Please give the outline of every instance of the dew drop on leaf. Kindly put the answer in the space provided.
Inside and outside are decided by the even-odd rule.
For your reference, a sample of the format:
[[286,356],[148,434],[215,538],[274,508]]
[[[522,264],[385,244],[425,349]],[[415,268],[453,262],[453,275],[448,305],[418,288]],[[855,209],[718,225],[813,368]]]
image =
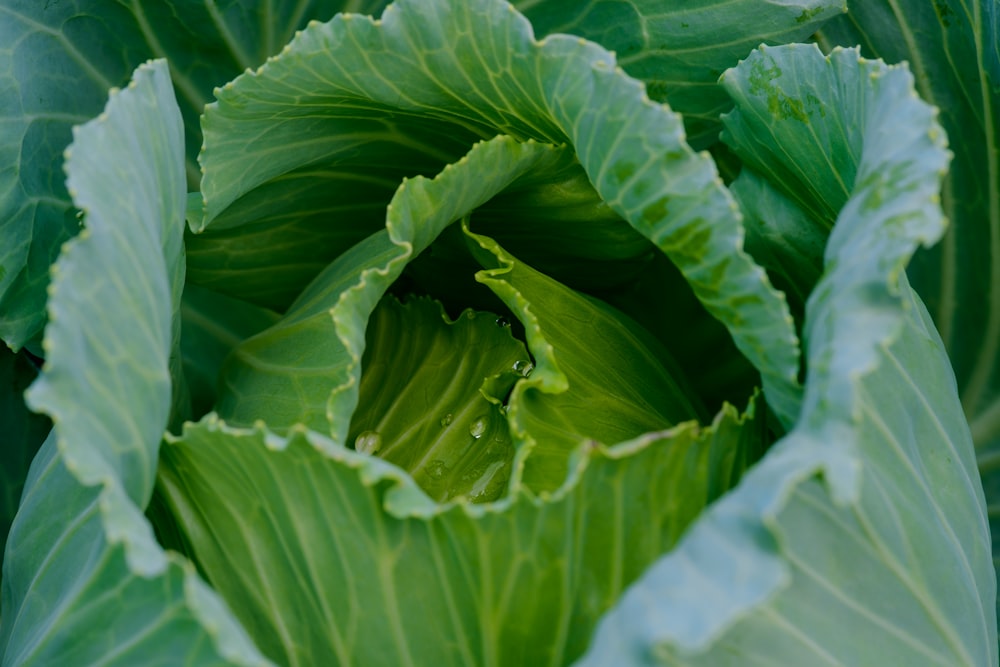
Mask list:
[[480,439],[485,432],[487,425],[485,417],[481,416],[475,419],[470,425],[469,430],[470,434],[473,438]]
[[496,461],[485,469],[470,489],[469,498],[471,502],[487,502],[495,499],[501,494],[508,477],[504,469],[506,465],[506,461]]
[[381,435],[377,432],[368,430],[363,432],[358,435],[355,441],[355,451],[369,455],[373,455],[377,453],[381,447],[382,443]]
[[426,466],[426,471],[429,477],[436,480],[442,479],[448,473],[448,468],[444,461],[438,459],[434,459]]

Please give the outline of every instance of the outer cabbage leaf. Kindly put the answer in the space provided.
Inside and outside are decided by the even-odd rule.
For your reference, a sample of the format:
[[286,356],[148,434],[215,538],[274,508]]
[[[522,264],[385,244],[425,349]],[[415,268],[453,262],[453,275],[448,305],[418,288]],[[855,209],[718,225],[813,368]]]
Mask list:
[[32,0],[4,0],[0,5],[0,105],[0,217],[0,337],[16,349],[37,337],[45,323],[45,288],[62,243],[79,231],[72,204],[61,177],[62,153],[71,138],[70,128],[100,113],[109,89],[127,82],[132,69],[150,57],[168,57],[185,121],[188,179],[196,184],[200,174],[195,158],[201,144],[199,117],[214,88],[278,51],[308,19],[327,19],[341,9],[375,12],[385,4],[382,0],[310,0],[293,4],[240,0],[228,2],[179,2],[172,0],[109,2],[98,0],[39,2]]
[[500,503],[434,505],[405,473],[386,462],[345,449],[317,434],[296,429],[285,439],[261,430],[234,429],[209,418],[164,445],[160,483],[197,549],[199,563],[267,655],[277,663],[295,666],[366,664],[454,665],[495,664],[562,665],[585,649],[596,618],[649,562],[671,545],[706,503],[731,485],[763,445],[765,421],[758,404],[744,418],[728,405],[711,428],[700,429],[692,423],[612,447],[586,445],[574,453],[566,485],[544,502],[518,491]]
[[920,96],[941,109],[941,122],[949,135],[955,156],[942,190],[942,206],[952,224],[942,243],[917,255],[907,274],[926,304],[941,334],[955,370],[963,406],[971,427],[990,510],[995,562],[1000,572],[1000,323],[1000,160],[997,149],[1000,142],[1000,16],[997,4],[988,0],[939,0],[932,3],[904,0],[897,2],[850,2],[850,16],[826,25],[819,37],[822,46],[861,44],[863,54],[880,57],[889,62],[910,61]]
[[176,343],[176,317],[183,274],[182,240],[184,203],[183,129],[165,61],[140,66],[127,90],[114,94],[101,116],[78,129],[67,160],[68,186],[86,217],[86,229],[68,245],[57,264],[49,304],[50,321],[43,344],[48,356],[41,375],[27,394],[30,406],[51,416],[54,428],[31,470],[5,553],[0,636],[4,665],[63,664],[133,664],[137,656],[180,657],[205,664],[266,664],[218,598],[195,574],[190,564],[161,550],[141,512],[152,492],[159,444],[171,411],[170,359]]
[[846,10],[846,0],[731,0],[722,6],[714,0],[701,0],[671,3],[660,0],[599,0],[582,4],[540,0],[519,0],[513,3],[531,22],[537,34],[566,33],[585,37],[616,53],[619,63],[629,75],[643,81],[652,99],[668,103],[673,110],[683,115],[690,143],[698,148],[715,142],[720,128],[718,115],[732,107],[732,101],[716,83],[721,73],[762,43],[775,44],[802,41],[815,32],[818,26]]
[[[502,133],[517,139],[571,145],[595,189],[608,206],[667,254],[686,276],[705,308],[729,327],[736,345],[761,372],[769,405],[785,424],[793,423],[799,401],[797,345],[786,303],[769,285],[763,271],[743,252],[738,210],[707,155],[695,154],[684,142],[680,118],[647,98],[640,84],[616,70],[614,56],[595,44],[562,35],[534,42],[529,24],[506,3],[477,0],[465,3],[403,1],[389,7],[379,21],[359,16],[340,16],[326,24],[311,24],[284,51],[257,71],[242,76],[219,91],[219,102],[206,108],[202,226],[208,228],[256,189],[299,169],[343,167],[351,157],[385,145],[406,130],[408,156],[416,145],[434,147],[417,169],[429,168],[461,143]],[[372,150],[380,166],[384,170],[384,153]],[[363,174],[366,165],[350,163]]]
[[[851,117],[861,120],[853,153],[859,157],[852,188],[826,244],[824,273],[807,304],[805,337],[809,349],[805,398],[800,422],[743,479],[740,485],[700,517],[675,551],[654,565],[604,618],[583,664],[743,665],[748,664],[884,664],[997,665],[995,587],[983,495],[976,471],[972,444],[943,345],[903,270],[918,242],[934,242],[945,226],[936,193],[949,157],[932,109],[916,100],[908,70],[860,60],[856,52],[836,50],[826,60],[815,47],[793,46],[759,50],[723,79],[738,105],[727,125],[768,118],[772,136],[811,131],[820,136]],[[832,96],[854,92],[837,101],[819,96],[806,115],[782,113],[823,91]],[[815,83],[837,76],[844,86],[828,90]],[[817,149],[809,164],[836,167]]]
[[3,616],[0,637],[4,667],[54,664],[131,666],[136,664],[267,665],[216,595],[195,573],[191,563],[161,549],[141,513],[118,486],[85,486],[71,473],[56,446],[55,437],[50,437],[33,462],[18,515],[12,528],[4,565]]

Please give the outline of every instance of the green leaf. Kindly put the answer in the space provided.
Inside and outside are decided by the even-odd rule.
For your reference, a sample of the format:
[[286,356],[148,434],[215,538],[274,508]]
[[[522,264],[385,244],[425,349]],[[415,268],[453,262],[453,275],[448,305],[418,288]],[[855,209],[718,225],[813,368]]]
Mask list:
[[[474,224],[476,232],[496,240],[507,250],[529,265],[573,289],[594,292],[631,284],[638,273],[659,253],[649,240],[640,234],[602,199],[592,186],[587,174],[577,161],[570,161],[562,169],[532,174],[516,182],[475,211]],[[475,271],[480,267],[469,255],[465,241],[459,239],[460,252],[468,267]],[[435,256],[433,261],[438,264],[442,256]]]
[[0,349],[0,424],[4,425],[4,440],[0,455],[0,555],[7,541],[7,535],[18,506],[31,460],[51,429],[51,422],[43,416],[30,412],[24,402],[23,393],[37,374],[37,370],[31,361],[23,354],[16,354],[6,349]]
[[42,374],[27,393],[28,405],[52,417],[53,431],[33,465],[4,559],[3,614],[0,632],[5,664],[134,664],[137,655],[181,655],[213,664],[266,664],[220,601],[196,576],[191,566],[162,551],[142,513],[152,491],[160,441],[170,415],[172,390],[169,370],[175,343],[183,268],[182,242],[185,199],[182,125],[164,60],[140,66],[128,88],[113,95],[102,115],[78,129],[67,159],[68,186],[85,215],[86,229],[67,246],[55,268],[44,343],[47,357]]
[[195,574],[191,563],[161,549],[137,506],[122,493],[122,485],[84,486],[67,467],[53,437],[49,438],[32,464],[21,508],[12,528],[4,568],[0,641],[4,665],[110,665],[128,667],[138,664],[242,665],[258,667],[268,666],[214,592]]
[[[393,122],[372,121],[361,117],[347,132],[360,134],[362,139],[348,138],[341,148],[363,160],[362,164],[320,166],[307,165],[271,179],[232,203],[206,230],[200,216],[191,222],[197,233],[189,235],[186,242],[190,281],[204,287],[278,311],[285,311],[301,291],[334,258],[384,226],[385,208],[402,179],[420,174],[432,175],[465,153],[471,143],[458,143],[451,137],[438,137],[423,146],[412,147],[408,138],[415,128]],[[241,165],[221,167],[231,173],[239,173]],[[288,139],[281,142],[282,152],[292,147]],[[388,144],[395,149],[391,152],[379,144]],[[288,150],[289,154],[300,155],[300,150]],[[370,143],[363,141],[370,135],[374,135]],[[430,159],[423,151],[435,153]]]
[[[869,98],[877,94],[878,87],[857,85],[855,68],[847,59],[837,58],[828,67],[809,58],[777,60],[766,56],[771,50],[761,46],[760,56],[752,56],[738,79],[728,72],[720,82],[737,104],[737,110],[723,117],[724,129],[722,139],[748,167],[765,178],[786,197],[808,215],[817,231],[811,233],[822,242],[854,188],[867,114],[872,104]],[[785,81],[793,81],[803,91],[794,97],[785,91]],[[902,132],[908,116],[899,117]],[[896,102],[905,106],[909,99]]]
[[67,183],[78,207],[83,211],[86,228],[69,244],[54,269],[44,347],[46,359],[42,374],[26,395],[30,407],[53,417],[60,446],[70,466],[86,486],[114,477],[122,481],[134,502],[144,506],[152,490],[157,447],[171,408],[171,382],[168,361],[174,349],[184,270],[182,238],[185,203],[182,124],[164,62],[138,68],[127,97],[115,92],[105,111],[94,121],[76,130],[74,142],[67,152]]
[[496,315],[468,310],[452,323],[437,302],[417,297],[401,305],[393,296],[380,301],[369,320],[357,410],[350,416],[351,430],[348,440],[356,450],[381,457],[403,468],[430,495],[439,502],[462,495],[476,502],[493,501],[506,490],[514,453],[503,402],[522,374],[513,369],[529,363],[525,345],[511,336],[508,325],[498,327]]
[[318,435],[297,429],[286,439],[261,430],[234,429],[209,418],[165,444],[160,484],[190,536],[209,578],[270,658],[283,665],[348,664],[472,665],[477,664],[561,665],[580,653],[588,643],[595,619],[654,557],[670,546],[706,503],[730,486],[763,444],[764,422],[758,405],[744,418],[728,406],[710,429],[688,425],[610,448],[594,444],[576,451],[566,485],[545,502],[520,493],[499,503],[432,505],[404,472],[381,460],[346,449]]
[[698,0],[681,3],[658,0],[599,0],[595,2],[573,3],[539,0],[519,0],[513,4],[531,21],[535,34],[570,33],[597,42],[617,55],[619,65],[631,76],[644,82],[651,98],[668,103],[673,110],[684,115],[689,142],[698,148],[716,142],[719,129],[719,114],[731,108],[733,103],[717,83],[720,74],[762,43],[775,44],[803,41],[825,22],[846,10],[846,0],[763,0],[729,0],[722,12],[715,0]]
[[374,12],[386,4],[381,0],[310,0],[293,4],[241,0],[223,3],[170,1],[113,3],[96,0],[37,2],[33,0],[5,0],[0,6],[0,89],[5,97],[0,116],[0,240],[0,337],[16,349],[38,337],[45,322],[45,293],[50,265],[56,260],[62,243],[79,231],[72,204],[62,181],[62,153],[71,139],[70,129],[100,112],[109,89],[126,83],[133,68],[151,57],[168,58],[184,118],[188,180],[197,184],[200,174],[195,158],[202,142],[199,117],[215,86],[221,85],[245,69],[255,67],[277,51],[311,19],[328,19],[341,9]]
[[808,296],[817,283],[822,272],[823,256],[829,228],[813,220],[798,206],[767,180],[749,168],[744,168],[729,187],[741,206],[747,232],[746,249],[758,262],[768,270],[777,287],[785,293],[797,315],[801,314]]
[[[679,270],[664,255],[659,254],[643,267],[632,283],[619,289],[601,290],[593,294],[628,315],[656,337],[690,383],[696,396],[707,406],[717,406],[727,401],[736,404],[744,403],[760,386],[760,375],[746,358],[738,352],[726,327],[706,311]],[[663,307],[664,295],[669,295],[669,308]],[[705,364],[705,359],[712,359],[712,364]]]
[[909,61],[920,96],[940,109],[940,120],[949,137],[954,159],[942,189],[942,206],[952,225],[942,243],[918,254],[908,271],[912,283],[927,305],[951,358],[963,404],[978,452],[979,466],[990,507],[991,531],[995,537],[994,560],[1000,570],[1000,495],[1000,305],[1000,159],[996,150],[1000,142],[1000,26],[996,4],[987,0],[937,0],[930,2],[903,0],[899,2],[850,2],[850,16],[828,24],[820,35],[821,46],[860,44],[864,55],[881,57],[889,62]]
[[[583,664],[743,665],[748,664],[876,664],[985,665],[997,663],[995,588],[984,500],[976,472],[973,448],[943,345],[903,270],[918,242],[931,242],[943,232],[944,220],[936,194],[949,155],[931,109],[916,100],[909,71],[859,59],[856,52],[836,50],[825,60],[816,47],[794,46],[759,50],[725,77],[730,89],[746,90],[761,70],[785,72],[737,103],[737,114],[761,115],[776,95],[795,103],[813,92],[825,68],[858,94],[844,116],[860,118],[857,178],[826,246],[824,274],[806,305],[806,335],[809,352],[803,413],[795,428],[748,473],[737,488],[707,510],[672,553],[652,566],[603,620]],[[801,119],[779,113],[772,117],[776,137]],[[827,102],[830,116],[840,108]]]
[[[281,322],[238,347],[226,367],[217,413],[231,423],[248,426],[260,419],[272,429],[287,429],[298,423],[330,433],[336,442],[346,445],[377,433],[387,457],[409,471],[439,500],[464,492],[466,487],[451,489],[444,484],[465,474],[451,456],[423,454],[426,450],[453,447],[449,427],[439,439],[440,421],[459,409],[434,404],[432,409],[421,396],[439,396],[413,366],[424,354],[406,354],[398,363],[386,344],[367,359],[377,370],[373,379],[361,373],[361,393],[371,386],[367,400],[358,400],[358,356],[366,349],[356,334],[369,326],[375,304],[413,255],[419,255],[451,221],[464,216],[515,181],[522,186],[563,166],[573,157],[568,151],[502,137],[476,146],[467,156],[431,181],[418,177],[402,186],[388,209],[387,232],[374,235],[337,259],[303,294]],[[510,404],[516,444],[529,443],[526,483],[535,491],[557,489],[565,480],[568,454],[581,443],[595,440],[612,444],[707,414],[678,379],[680,374],[652,337],[626,316],[585,297],[520,263],[477,277],[499,295],[525,327],[537,369],[523,392],[515,388]],[[510,350],[490,372],[473,377],[439,377],[457,390],[475,393],[485,377],[529,362],[525,351]],[[506,419],[483,404],[454,428],[467,429],[480,413],[506,435]],[[478,236],[491,268],[516,262],[490,239]],[[418,329],[400,325],[384,332],[384,326],[368,332],[378,340],[406,332],[411,345],[419,345]],[[395,398],[383,388],[395,384],[419,387],[417,399]],[[514,383],[492,388],[494,398],[502,398]],[[429,362],[428,373],[444,363],[436,358]],[[427,419],[394,415],[406,405],[404,415],[425,415]],[[615,360],[616,368],[609,368],[606,359]]]
[[[398,176],[400,169],[422,174],[460,155],[477,139],[503,134],[519,140],[533,139],[558,145],[569,142],[598,194],[614,212],[666,253],[687,277],[706,309],[729,327],[737,346],[760,371],[770,406],[786,425],[793,422],[801,395],[797,382],[797,343],[786,303],[769,285],[764,272],[743,252],[738,210],[707,155],[694,153],[684,142],[680,118],[647,98],[640,84],[615,69],[615,57],[595,44],[561,35],[534,42],[529,24],[506,3],[477,0],[466,3],[402,1],[388,8],[380,21],[358,16],[341,16],[326,24],[313,24],[257,72],[244,75],[219,91],[219,102],[206,108],[202,224],[209,229],[244,197],[286,175],[334,169],[365,177]],[[329,187],[329,183],[316,177],[314,187]]]
[[510,255],[492,239],[466,231],[472,241],[481,249],[476,254],[485,269],[475,276],[502,299],[525,327],[525,336],[534,361],[532,369],[522,368],[527,378],[512,389],[508,415],[516,439],[529,445],[523,476],[524,485],[535,492],[556,490],[566,478],[569,453],[581,445],[596,442],[615,444],[652,431],[663,430],[687,420],[706,420],[706,411],[696,398],[667,351],[637,323],[608,305],[567,288]]
[[249,426],[260,419],[279,432],[300,423],[330,435],[339,445],[348,443],[348,424],[357,405],[360,364],[365,347],[364,332],[376,304],[411,259],[429,246],[447,225],[475,209],[520,176],[533,169],[544,172],[572,158],[568,151],[533,142],[519,143],[507,136],[474,145],[468,155],[432,180],[420,177],[404,182],[387,208],[386,230],[369,237],[337,258],[299,297],[279,323],[238,346],[224,369],[217,412],[230,423]]
[[225,359],[233,348],[241,342],[274,324],[280,318],[276,313],[199,287],[189,283],[184,286],[180,311],[181,327],[180,351],[182,356],[184,376],[190,387],[193,413],[199,417],[210,411],[216,402],[219,377]]

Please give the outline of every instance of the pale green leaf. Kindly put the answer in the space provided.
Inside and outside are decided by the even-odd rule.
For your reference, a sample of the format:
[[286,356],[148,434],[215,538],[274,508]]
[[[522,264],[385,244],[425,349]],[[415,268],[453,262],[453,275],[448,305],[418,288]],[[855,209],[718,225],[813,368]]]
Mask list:
[[170,368],[176,338],[183,266],[182,246],[185,199],[182,126],[165,61],[141,65],[128,88],[113,95],[102,115],[78,129],[67,162],[69,188],[86,217],[86,229],[66,247],[57,265],[49,302],[50,319],[43,345],[48,355],[41,375],[28,392],[28,404],[52,417],[54,429],[31,471],[5,554],[0,638],[5,665],[68,664],[133,664],[138,655],[221,664],[266,664],[242,630],[229,616],[222,601],[196,576],[192,567],[159,547],[142,512],[152,492],[161,437],[170,416],[172,394]]
[[440,502],[462,495],[476,502],[493,501],[506,490],[515,450],[507,424],[505,399],[522,375],[515,368],[529,363],[525,345],[511,335],[509,323],[499,327],[497,315],[467,309],[453,322],[447,319],[440,304],[426,298],[412,298],[402,305],[391,295],[379,302],[368,322],[357,410],[351,416],[348,443],[358,451],[383,458],[406,470],[428,495]]
[[319,435],[295,430],[286,440],[262,430],[236,430],[210,418],[166,443],[160,480],[208,576],[267,655],[280,664],[305,667],[320,664],[476,665],[563,665],[586,648],[596,618],[653,559],[671,545],[704,505],[733,484],[762,446],[764,420],[758,407],[742,418],[728,405],[711,428],[699,429],[691,424],[613,447],[594,445],[576,451],[565,487],[544,502],[519,493],[499,503],[432,505],[406,474],[385,462],[341,447]]
[[154,539],[149,524],[119,486],[83,486],[66,465],[51,436],[32,464],[22,505],[13,527],[4,564],[0,644],[3,667],[25,667],[37,665],[119,666],[150,665],[234,665],[262,667],[271,664],[262,658],[214,592],[195,573],[191,564],[174,554],[164,552]]
[[1000,158],[996,149],[1000,142],[1000,11],[992,0],[951,0],[882,2],[850,2],[850,15],[825,26],[819,37],[822,46],[861,44],[863,54],[880,57],[890,62],[908,61],[916,79],[916,88],[922,97],[940,109],[940,120],[949,136],[954,159],[942,189],[942,206],[952,225],[942,243],[917,255],[907,273],[928,307],[952,360],[963,404],[978,452],[980,470],[989,503],[995,558],[1000,572],[1000,323]]
[[[854,51],[836,51],[825,59],[814,46],[761,49],[725,76],[728,88],[751,93],[737,98],[737,114],[763,118],[774,98],[802,103],[823,75],[841,77],[844,89],[857,91],[844,116],[860,118],[857,175],[826,246],[824,272],[807,305],[805,334],[809,352],[803,413],[795,428],[748,473],[737,488],[702,515],[674,552],[654,565],[603,620],[584,664],[746,665],[751,664],[857,665],[861,664],[984,665],[997,664],[995,590],[984,499],[977,476],[972,441],[961,409],[947,355],[922,303],[909,286],[903,268],[919,242],[931,242],[944,231],[936,194],[949,155],[931,109],[916,100],[908,70],[860,60]],[[780,105],[772,115],[774,137],[825,122],[782,113]],[[821,103],[832,115],[840,107]]]
[[78,207],[83,211],[86,228],[69,244],[53,270],[54,278],[48,307],[50,321],[43,344],[47,359],[41,376],[27,394],[29,406],[54,418],[59,443],[69,465],[86,486],[111,478],[120,479],[137,505],[144,505],[152,491],[158,443],[171,410],[171,381],[168,362],[174,348],[184,272],[183,241],[185,198],[182,121],[174,97],[165,62],[139,68],[127,96],[116,92],[102,116],[75,130],[75,142],[67,152],[67,183]]

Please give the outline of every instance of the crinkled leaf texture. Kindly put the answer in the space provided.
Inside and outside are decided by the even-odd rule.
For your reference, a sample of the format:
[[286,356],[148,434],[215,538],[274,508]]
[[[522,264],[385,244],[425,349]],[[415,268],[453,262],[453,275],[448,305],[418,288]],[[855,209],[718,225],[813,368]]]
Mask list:
[[[433,180],[420,175],[403,181],[386,207],[382,227],[342,254],[298,297],[278,324],[239,346],[226,367],[218,410],[229,426],[210,418],[164,448],[161,488],[190,538],[199,563],[273,660],[308,665],[321,654],[364,663],[386,658],[434,664],[504,663],[563,664],[584,650],[595,620],[625,584],[671,544],[706,503],[730,486],[762,444],[764,418],[758,405],[745,419],[727,406],[713,429],[687,425],[601,446],[569,419],[574,446],[563,448],[561,471],[543,495],[530,492],[520,475],[533,449],[520,447],[505,500],[479,508],[462,503],[437,505],[397,468],[350,451],[349,427],[358,403],[367,322],[390,285],[459,218],[476,229],[476,211],[506,191],[542,182],[548,173],[571,172],[577,159],[606,204],[602,213],[610,229],[622,219],[680,265],[709,309],[729,325],[738,344],[758,363],[779,416],[791,422],[797,409],[797,349],[786,305],[742,249],[738,212],[707,156],[695,154],[683,140],[679,116],[647,99],[641,86],[615,69],[613,56],[594,44],[563,36],[534,42],[529,25],[505,3],[404,2],[392,6],[380,21],[354,16],[310,26],[277,58],[219,92],[219,103],[206,110],[202,219],[193,219],[195,229],[238,229],[241,201],[296,170],[354,166],[360,174],[385,172],[359,145],[395,168],[427,153],[421,171],[444,159],[451,161]],[[524,325],[537,363],[530,380],[550,379],[546,392],[566,391],[571,372],[561,375],[557,363],[589,364],[581,345],[571,346],[544,308],[565,308],[572,297],[522,268],[507,274],[512,259],[488,236],[476,242],[494,256],[480,280],[497,284]],[[590,489],[580,466],[605,467],[610,475],[646,475],[647,483],[620,482],[620,491]],[[577,514],[576,501],[601,505],[604,518]],[[648,522],[630,526],[627,515],[653,512]],[[687,480],[668,492],[655,490],[666,479]],[[428,582],[418,595],[403,592],[413,582]],[[231,553],[253,554],[236,564]],[[605,388],[628,388],[619,378]],[[509,414],[521,409],[515,395]]]
[[[929,110],[914,100],[909,75],[838,52],[827,62],[812,48],[764,49],[723,80],[739,110],[728,119],[731,145],[746,163],[770,141],[793,142],[806,178],[845,179],[840,161],[823,170],[824,139],[843,132],[836,145],[858,156],[842,200],[826,212],[825,269],[806,304],[807,386],[797,386],[798,346],[786,303],[743,250],[739,210],[708,157],[690,151],[678,115],[651,101],[600,46],[563,35],[535,42],[529,24],[504,2],[415,0],[394,5],[380,21],[352,15],[308,27],[280,56],[225,87],[205,115],[204,198],[186,209],[194,230],[234,235],[203,246],[199,279],[234,297],[257,286],[213,261],[246,257],[237,232],[247,232],[250,273],[267,282],[290,270],[288,262],[262,268],[277,239],[262,222],[277,211],[295,217],[300,192],[333,183],[367,216],[346,249],[270,331],[314,328],[322,348],[259,347],[220,398],[239,428],[211,416],[166,439],[157,480],[216,594],[180,558],[159,547],[141,513],[151,493],[160,439],[171,412],[170,359],[194,358],[178,346],[184,200],[183,137],[163,62],[138,70],[135,87],[114,97],[105,116],[81,131],[69,175],[89,227],[60,261],[50,306],[46,371],[30,399],[55,421],[55,431],[34,464],[5,560],[1,635],[5,664],[236,663],[563,664],[580,656],[593,664],[995,664],[997,646],[987,525],[970,443],[943,348],[902,270],[916,243],[935,240],[942,227],[935,195],[947,155]],[[709,428],[688,423],[615,444],[582,440],[566,452],[561,483],[538,495],[522,483],[531,446],[519,448],[506,497],[494,504],[436,503],[399,467],[346,448],[361,379],[366,323],[392,281],[459,218],[504,269],[507,242],[498,226],[477,238],[476,213],[538,173],[572,171],[577,160],[605,206],[583,207],[641,254],[643,237],[669,256],[762,376],[769,409],[791,432],[725,497],[763,445],[765,414],[758,398],[745,414],[725,406]],[[221,350],[274,321],[267,311],[249,306],[210,335]],[[560,388],[558,344],[540,317],[532,354],[551,344],[554,362],[536,367],[537,387]],[[758,219],[775,200],[792,221],[829,204],[823,190],[792,197],[759,201]],[[757,172],[759,184],[780,193],[785,177],[798,175],[779,149]],[[529,289],[510,289],[514,311],[530,321]],[[300,274],[256,306],[281,302],[304,283]],[[741,140],[738,127],[756,116],[765,138]],[[478,277],[503,291],[494,261]],[[252,420],[270,410],[281,435]],[[773,257],[804,246],[774,248],[759,237]],[[831,78],[844,99],[825,99]]]
[[[260,423],[255,429],[232,428],[213,416],[169,439],[162,456],[160,487],[188,535],[201,566],[269,657],[282,664],[309,665],[331,655],[337,663],[520,664],[564,664],[584,650],[597,616],[611,604],[622,587],[671,544],[709,501],[731,485],[763,447],[766,420],[756,400],[745,417],[727,406],[709,429],[689,423],[608,447],[587,439],[563,455],[561,482],[542,497],[521,484],[520,465],[532,450],[521,448],[505,499],[478,507],[463,501],[437,504],[402,470],[293,423],[280,438]],[[427,245],[441,228],[535,168],[545,172],[567,156],[566,149],[500,137],[480,144],[433,180],[417,177],[401,185],[388,209],[387,231],[338,259],[272,333],[248,341],[252,353],[273,355],[262,361],[247,360],[232,385],[261,388],[260,400],[280,397],[318,375],[341,381],[320,418],[329,412],[331,435],[341,439],[349,421],[335,418],[353,409],[364,326],[384,289],[412,253]],[[302,354],[300,345],[272,345],[285,330],[329,326],[325,344],[297,360],[306,369],[273,394],[263,393],[283,366]],[[559,369],[540,358],[530,378],[559,376]],[[258,405],[278,421],[284,407]],[[557,333],[548,356],[558,358],[562,348]],[[639,512],[647,516],[641,523],[626,520]],[[335,306],[317,308],[333,295]],[[511,415],[521,405],[511,397]],[[235,561],[231,553],[250,555]]]
[[[786,425],[794,421],[802,391],[797,382],[798,348],[787,306],[760,268],[743,252],[738,210],[707,155],[694,153],[684,141],[680,117],[648,99],[641,85],[615,69],[615,56],[593,43],[561,34],[534,41],[530,24],[508,4],[481,0],[468,3],[403,1],[390,6],[380,20],[346,15],[303,31],[283,52],[256,72],[242,76],[219,91],[219,102],[206,108],[202,217],[192,225],[197,230],[244,225],[252,233],[254,218],[241,222],[232,217],[256,191],[269,191],[290,175],[308,172],[315,188],[327,187],[322,175],[348,168],[360,178],[373,179],[416,172],[436,174],[442,162],[456,162],[475,141],[501,135],[571,147],[604,205],[663,251],[680,269],[707,310],[728,327],[737,346],[760,371],[770,407]],[[377,240],[385,220],[379,219],[364,243],[375,244],[367,252],[394,252],[387,243],[399,245],[395,276],[408,258],[426,247],[452,219],[425,224],[413,245],[396,237]],[[362,189],[359,204],[389,203]],[[367,280],[386,280],[373,274]]]
[[775,44],[803,41],[815,32],[817,27],[846,10],[845,0],[729,0],[722,10],[716,0],[686,0],[682,2],[666,2],[660,0],[573,2],[519,0],[514,3],[531,22],[537,34],[563,33],[583,36],[616,53],[618,63],[631,76],[644,82],[651,98],[665,102],[684,117],[689,142],[698,149],[715,142],[720,128],[719,114],[732,107],[732,102],[718,83],[720,74],[762,43]]
[[[709,509],[677,547],[634,584],[602,622],[583,665],[611,664],[730,665],[763,664],[861,665],[997,665],[995,591],[986,514],[968,427],[964,419],[948,359],[925,308],[908,284],[903,268],[917,244],[937,240],[944,228],[937,192],[949,156],[932,109],[917,101],[908,69],[861,60],[855,51],[836,50],[826,59],[813,45],[760,49],[723,78],[736,103],[736,110],[726,121],[729,142],[754,168],[753,156],[773,152],[759,163],[776,187],[795,187],[785,177],[841,178],[849,190],[826,245],[823,274],[806,307],[807,380],[802,414],[794,429],[744,477],[737,489]],[[826,137],[848,142],[850,171],[826,152]],[[807,210],[822,210],[829,191],[798,191]],[[789,162],[781,162],[779,138],[789,138]],[[767,132],[742,133],[752,123]]]
[[173,0],[137,2],[5,0],[0,6],[0,89],[5,93],[0,112],[0,222],[0,337],[15,349],[38,340],[44,323],[49,267],[58,257],[61,244],[80,230],[73,206],[61,177],[63,152],[71,137],[71,126],[84,122],[100,112],[110,88],[126,83],[132,70],[148,58],[168,58],[184,121],[188,182],[196,184],[200,174],[195,159],[201,144],[199,117],[214,88],[279,51],[296,30],[312,19],[328,19],[348,6],[354,11],[378,11],[386,1],[307,0],[295,3],[275,3],[258,0],[234,0],[226,2],[180,2]]
[[762,443],[764,420],[756,405],[744,418],[728,406],[709,429],[689,424],[612,447],[586,445],[573,453],[565,486],[543,501],[518,489],[498,503],[476,506],[464,502],[435,505],[404,472],[380,460],[338,446],[317,433],[296,429],[286,438],[256,430],[230,428],[211,417],[164,445],[161,484],[196,547],[200,564],[264,652],[278,663],[305,667],[313,664],[562,665],[586,648],[595,620],[652,559],[669,547],[708,501],[730,485]]
[[42,374],[28,392],[29,405],[53,418],[54,429],[32,465],[5,554],[0,637],[4,665],[73,664],[131,665],[147,661],[199,664],[266,664],[220,600],[195,573],[192,564],[162,550],[142,512],[152,492],[160,441],[171,411],[170,357],[176,343],[176,317],[184,271],[182,245],[185,192],[183,131],[165,60],[140,66],[128,88],[113,95],[102,115],[78,129],[67,159],[68,187],[85,216],[86,229],[68,245],[55,268],[44,347],[48,356]]
[[[339,11],[378,13],[387,0],[313,0],[291,3],[238,0],[223,3],[166,1],[109,3],[99,0],[78,0],[48,3],[31,0],[6,0],[0,7],[0,86],[9,102],[0,111],[5,130],[0,140],[0,228],[5,238],[0,250],[0,337],[16,348],[35,341],[44,323],[45,288],[50,264],[57,258],[61,243],[78,231],[71,202],[59,176],[63,150],[70,139],[70,128],[99,112],[109,88],[125,83],[133,67],[150,57],[168,57],[185,121],[188,178],[194,184],[200,175],[194,159],[202,142],[198,118],[215,87],[273,55],[310,19],[327,20]],[[661,2],[570,4],[550,1],[524,3],[541,34],[559,31],[582,35],[619,52],[630,74],[649,83],[655,99],[667,97],[709,137],[718,131],[717,114],[726,97],[714,83],[720,72],[756,44],[800,40],[843,7],[842,0],[801,0],[797,2],[742,0],[725,13],[726,25],[721,27],[713,3],[703,1],[679,14],[665,13]],[[297,230],[301,238],[292,243],[303,261],[284,265],[291,274],[317,270],[317,253],[328,249],[331,240],[322,229],[321,215],[291,223],[285,231]],[[309,197],[320,208],[335,208],[336,196],[300,187],[299,197]],[[261,196],[252,205],[280,225],[281,204]],[[223,252],[245,260],[259,251],[225,240]],[[194,264],[206,281],[219,278],[197,256]],[[381,187],[341,172],[349,187]],[[284,295],[282,286],[258,285]],[[295,188],[296,175],[283,184]],[[268,234],[258,228],[258,239]]]
[[952,225],[941,243],[918,254],[907,273],[939,329],[955,371],[959,391],[977,450],[979,467],[988,500],[996,566],[1000,572],[1000,150],[1000,7],[991,0],[956,0],[930,3],[917,0],[867,2],[858,0],[850,3],[850,20],[836,20],[825,26],[819,38],[822,46],[861,44],[862,53],[892,62],[910,61],[920,96],[941,109],[941,119],[955,156],[942,189],[942,206]]

